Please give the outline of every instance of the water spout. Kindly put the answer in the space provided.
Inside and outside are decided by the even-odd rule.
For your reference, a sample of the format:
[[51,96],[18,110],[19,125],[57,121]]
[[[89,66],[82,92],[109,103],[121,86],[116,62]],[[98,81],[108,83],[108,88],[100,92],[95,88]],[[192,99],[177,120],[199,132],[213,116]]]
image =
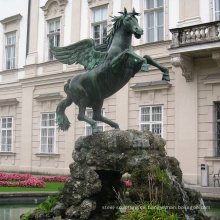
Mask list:
[[206,207],[204,203],[204,202],[203,198],[200,198],[200,209],[204,210],[205,216],[207,214]]

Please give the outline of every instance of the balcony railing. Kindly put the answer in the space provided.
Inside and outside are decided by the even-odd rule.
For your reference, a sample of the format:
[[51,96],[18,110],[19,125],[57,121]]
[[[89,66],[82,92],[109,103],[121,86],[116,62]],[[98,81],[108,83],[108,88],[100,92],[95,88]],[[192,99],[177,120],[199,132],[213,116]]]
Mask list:
[[185,27],[180,28],[170,29],[170,31],[172,34],[172,44],[169,46],[172,48],[178,48],[178,47],[194,45],[218,41],[220,40],[220,21],[215,21],[217,22],[204,23],[202,24]]

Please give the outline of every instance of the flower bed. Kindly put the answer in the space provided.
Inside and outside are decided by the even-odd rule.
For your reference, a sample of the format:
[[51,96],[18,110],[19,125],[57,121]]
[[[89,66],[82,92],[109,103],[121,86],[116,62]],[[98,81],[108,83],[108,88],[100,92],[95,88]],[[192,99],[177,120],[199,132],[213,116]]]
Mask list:
[[[35,187],[42,188],[46,187],[46,183],[44,181],[29,174],[23,174],[25,175],[17,174],[9,174],[1,173],[0,171],[0,186],[13,187]],[[19,181],[13,183],[8,181]]]
[[54,176],[46,177],[43,176],[39,178],[46,182],[64,182],[71,177],[56,176]]
[[[11,187],[31,187],[44,188],[46,187],[46,183],[44,182],[65,182],[70,177],[55,176],[47,177],[43,177],[45,176],[38,178],[33,176],[29,174],[23,174],[25,175],[17,174],[7,174],[0,172],[0,186]],[[9,181],[19,181],[13,183]]]

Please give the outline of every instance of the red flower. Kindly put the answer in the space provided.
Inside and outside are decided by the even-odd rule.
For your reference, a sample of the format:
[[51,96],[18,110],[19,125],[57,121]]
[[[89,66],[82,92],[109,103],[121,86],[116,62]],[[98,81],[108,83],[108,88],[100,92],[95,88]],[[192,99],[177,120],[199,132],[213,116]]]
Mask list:
[[123,183],[124,181],[125,183],[127,187],[131,187],[132,186],[132,182],[129,180],[125,181],[123,179]]

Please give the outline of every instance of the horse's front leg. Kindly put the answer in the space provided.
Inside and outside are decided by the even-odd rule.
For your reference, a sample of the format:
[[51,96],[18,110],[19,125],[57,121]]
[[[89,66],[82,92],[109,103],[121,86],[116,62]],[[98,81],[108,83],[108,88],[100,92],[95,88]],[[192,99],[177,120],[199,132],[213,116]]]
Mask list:
[[168,68],[165,67],[161,65],[150,57],[151,56],[145,55],[144,58],[146,59],[147,63],[156,67],[162,71],[163,73],[162,81],[163,80],[170,81],[169,72]]
[[79,103],[79,109],[78,120],[80,121],[84,121],[90,124],[92,128],[92,133],[94,133],[99,132],[98,125],[97,127],[97,122],[90,118],[85,115],[86,107],[87,106],[86,99],[81,99]]
[[147,61],[146,59],[141,57],[132,51],[128,49],[126,50],[122,53],[117,56],[111,61],[111,65],[114,72],[118,72],[123,66],[124,63],[130,58],[132,58],[137,61],[142,63],[141,67],[141,71],[145,71],[148,72],[149,70],[148,71]]
[[98,103],[97,101],[92,108],[93,108],[93,118],[94,120],[103,122],[110,125],[112,127],[116,129],[119,129],[119,125],[116,123],[105,117],[101,115],[101,110],[103,103],[104,100],[101,101],[101,99]]

